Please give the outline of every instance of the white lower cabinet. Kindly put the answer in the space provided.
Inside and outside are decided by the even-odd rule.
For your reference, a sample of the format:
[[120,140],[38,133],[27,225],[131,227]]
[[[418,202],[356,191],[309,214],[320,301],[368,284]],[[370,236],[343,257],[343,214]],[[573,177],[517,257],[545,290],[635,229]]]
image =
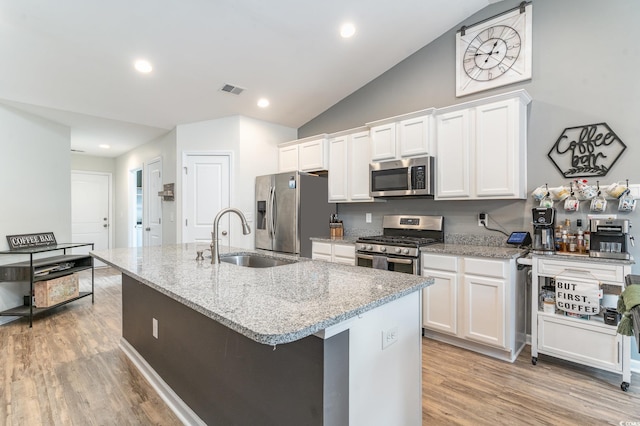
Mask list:
[[568,316],[559,307],[545,312],[542,300],[544,294],[552,293],[557,280],[581,282],[591,282],[602,291],[601,305],[615,308],[618,296],[624,287],[624,277],[632,272],[630,265],[622,262],[618,263],[610,261],[601,262],[593,259],[587,261],[563,260],[546,256],[534,256],[533,261],[531,307],[532,316],[531,345],[532,364],[537,364],[539,354],[543,354],[612,372],[622,374],[621,388],[626,391],[630,382],[630,337],[617,334],[617,326],[604,323],[602,314],[579,317]]
[[323,260],[336,263],[351,265],[355,265],[355,244],[345,243],[333,243],[317,241],[312,241],[312,259],[317,260]]
[[525,291],[516,283],[517,269],[514,259],[499,259],[422,253],[422,276],[432,276],[436,282],[423,290],[423,324],[425,336],[446,342],[497,358],[513,362],[524,346],[525,340],[524,320],[525,300]]

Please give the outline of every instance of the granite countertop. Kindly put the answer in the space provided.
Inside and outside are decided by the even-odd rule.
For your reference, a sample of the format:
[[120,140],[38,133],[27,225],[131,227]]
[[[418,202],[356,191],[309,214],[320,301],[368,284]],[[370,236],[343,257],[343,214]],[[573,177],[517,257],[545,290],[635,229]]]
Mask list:
[[345,236],[336,238],[332,238],[328,236],[320,236],[318,237],[311,237],[310,240],[313,241],[333,243],[340,244],[355,244],[359,237],[355,236]]
[[[209,260],[196,262],[196,251],[206,248],[199,244],[192,243],[141,248],[124,248],[90,252],[91,255],[150,287],[259,343],[273,345],[296,341],[428,286],[434,282],[432,278],[299,258],[297,263],[268,268],[251,268],[224,263],[212,265]],[[222,249],[221,253],[247,253],[256,251],[241,249]]]
[[464,244],[453,244],[445,243],[443,244],[433,244],[421,248],[421,253],[426,253],[445,254],[463,256],[473,256],[504,259],[516,259],[526,255],[528,251],[527,249],[499,246],[466,245]]

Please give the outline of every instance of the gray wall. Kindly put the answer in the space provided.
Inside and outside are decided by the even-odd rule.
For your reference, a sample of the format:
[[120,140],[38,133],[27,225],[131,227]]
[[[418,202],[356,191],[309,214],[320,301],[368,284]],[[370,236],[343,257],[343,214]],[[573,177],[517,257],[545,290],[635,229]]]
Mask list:
[[[562,131],[568,127],[603,122],[607,122],[628,147],[622,157],[601,181],[609,183],[626,179],[633,183],[640,183],[640,169],[637,165],[638,145],[634,138],[640,133],[640,82],[635,74],[640,67],[640,47],[629,32],[640,15],[640,2],[633,0],[618,0],[607,2],[596,0],[533,0],[533,78],[529,81],[478,93],[460,98],[455,98],[455,32],[463,24],[470,25],[516,6],[520,1],[505,0],[482,10],[300,128],[299,137],[333,132],[360,126],[367,122],[430,107],[442,107],[517,89],[525,88],[533,98],[529,113],[528,148],[528,191],[544,183],[554,186],[568,183],[547,157],[547,153]],[[494,225],[502,225],[507,232],[520,229],[530,230],[532,199],[517,201],[438,201],[400,200],[383,203],[339,204],[339,213],[345,222],[347,233],[380,229],[381,216],[388,213],[441,214],[445,216],[447,232],[495,235],[477,226],[477,212],[486,211]],[[630,218],[640,227],[639,212],[620,216]],[[569,216],[573,220],[587,216],[584,202],[582,211]],[[364,224],[365,212],[373,212],[373,224]],[[636,259],[640,259],[640,251],[634,249],[632,253]],[[564,211],[559,211],[559,221],[566,217]],[[608,211],[615,212],[612,202]]]

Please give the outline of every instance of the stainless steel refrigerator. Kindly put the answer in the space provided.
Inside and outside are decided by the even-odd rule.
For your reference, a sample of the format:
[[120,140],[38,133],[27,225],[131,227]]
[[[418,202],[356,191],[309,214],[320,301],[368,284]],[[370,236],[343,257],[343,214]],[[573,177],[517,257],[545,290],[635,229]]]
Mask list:
[[279,174],[260,176],[256,177],[255,248],[277,252],[298,254],[305,257],[311,257],[311,245],[310,237],[320,237],[328,235],[330,215],[336,213],[336,204],[328,202],[328,177],[301,172],[288,172]]

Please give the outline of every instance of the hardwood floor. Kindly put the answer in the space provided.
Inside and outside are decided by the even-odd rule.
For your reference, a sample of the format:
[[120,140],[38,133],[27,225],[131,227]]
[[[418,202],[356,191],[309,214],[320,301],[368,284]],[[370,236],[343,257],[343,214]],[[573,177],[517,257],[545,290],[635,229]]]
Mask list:
[[[0,424],[14,425],[180,425],[179,421],[117,346],[121,333],[120,275],[111,269],[96,270],[96,302],[93,306],[89,298],[79,300],[37,318],[31,330],[26,319],[0,326],[0,358],[2,374],[0,388]],[[423,339],[423,425],[565,425],[640,424],[640,375],[633,374],[630,389],[627,393],[620,391],[621,376],[541,356],[536,367],[531,364],[528,346],[513,365],[431,340]],[[86,286],[86,275],[82,282]]]

